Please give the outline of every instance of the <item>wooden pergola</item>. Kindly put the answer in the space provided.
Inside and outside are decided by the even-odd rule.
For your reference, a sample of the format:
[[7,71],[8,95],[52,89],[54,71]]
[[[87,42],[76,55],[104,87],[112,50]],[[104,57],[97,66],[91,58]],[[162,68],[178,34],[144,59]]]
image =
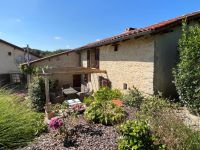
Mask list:
[[54,74],[84,74],[99,73],[103,73],[107,74],[106,70],[102,70],[95,68],[79,67],[52,67],[50,68],[44,69],[43,68],[41,73],[39,73],[39,75],[44,77],[45,79],[45,93],[46,97],[45,112],[46,116],[45,118],[45,122],[49,121],[48,120],[49,106],[50,101],[49,90],[49,77]]
[[57,68],[49,68],[47,71],[47,73],[56,74],[83,74],[98,73],[106,73],[106,70],[102,70],[95,68],[79,67],[61,67]]

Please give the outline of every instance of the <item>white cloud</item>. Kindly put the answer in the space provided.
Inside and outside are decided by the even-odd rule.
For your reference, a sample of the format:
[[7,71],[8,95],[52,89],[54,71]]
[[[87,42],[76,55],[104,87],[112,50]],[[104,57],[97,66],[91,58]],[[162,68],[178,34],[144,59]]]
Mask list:
[[19,23],[23,21],[22,20],[18,18],[19,19],[15,19],[15,21]]
[[63,38],[59,36],[58,36],[56,36],[52,37],[56,40],[59,40]]
[[100,39],[96,39],[96,41],[100,41]]

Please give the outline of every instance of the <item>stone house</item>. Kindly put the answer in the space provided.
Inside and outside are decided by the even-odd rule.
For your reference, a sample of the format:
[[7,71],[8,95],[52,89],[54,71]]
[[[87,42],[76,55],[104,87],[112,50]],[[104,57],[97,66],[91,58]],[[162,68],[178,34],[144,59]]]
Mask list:
[[20,77],[19,64],[25,62],[27,59],[32,60],[38,59],[39,57],[34,54],[30,53],[29,52],[29,56],[27,53],[24,49],[20,47],[10,43],[1,39],[0,40],[0,85],[2,85],[11,82],[20,82]]
[[[181,26],[183,18],[187,18],[188,23],[199,23],[200,19],[200,12],[193,12],[195,13],[188,14],[165,21],[146,27],[137,29],[133,28],[128,28],[121,34],[100,40],[72,50],[70,53],[66,52],[60,54],[59,57],[63,57],[64,61],[69,61],[65,66],[81,67],[88,68],[95,68],[99,70],[106,70],[105,73],[94,72],[96,73],[88,72],[82,72],[79,79],[80,83],[85,85],[92,91],[98,90],[101,86],[105,85],[122,90],[124,92],[133,86],[137,87],[140,90],[147,94],[151,94],[161,92],[163,96],[176,97],[176,91],[173,82],[172,70],[176,65],[178,58],[178,41],[181,35]],[[72,78],[67,76],[60,81],[64,82],[77,82]],[[62,66],[64,63],[56,61],[58,55],[54,56],[55,62],[51,65]],[[46,57],[44,64],[51,64]],[[69,56],[64,56],[69,53]]]
[[[59,68],[61,71],[67,67],[70,68],[75,68],[80,66],[79,58],[79,54],[77,52],[71,51],[67,51],[65,52],[64,52],[56,54],[39,59],[32,61],[30,61],[30,65],[34,67],[43,67],[47,66],[53,68]],[[68,84],[71,86],[75,87],[80,86],[81,83],[81,79],[80,75],[71,74],[65,74],[58,72],[51,75],[51,78],[59,81],[59,87],[60,89],[63,85]],[[25,64],[27,64],[26,62]]]

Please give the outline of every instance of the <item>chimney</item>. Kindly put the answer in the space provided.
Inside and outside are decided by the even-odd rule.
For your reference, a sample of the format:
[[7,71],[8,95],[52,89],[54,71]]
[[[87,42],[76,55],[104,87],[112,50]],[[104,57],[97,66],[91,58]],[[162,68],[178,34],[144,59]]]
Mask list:
[[125,31],[126,32],[132,31],[138,29],[136,28],[128,27],[130,28],[126,28]]

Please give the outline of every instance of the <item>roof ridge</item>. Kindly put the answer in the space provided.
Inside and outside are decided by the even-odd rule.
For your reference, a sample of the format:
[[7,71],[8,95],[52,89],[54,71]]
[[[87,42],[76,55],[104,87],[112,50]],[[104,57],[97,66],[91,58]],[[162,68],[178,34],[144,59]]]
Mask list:
[[[2,39],[0,39],[0,43],[1,42],[5,44],[18,49],[24,52],[25,50],[25,49],[16,45],[6,41]],[[42,58],[40,56],[35,54],[31,52],[30,53],[30,54],[39,58]]]

